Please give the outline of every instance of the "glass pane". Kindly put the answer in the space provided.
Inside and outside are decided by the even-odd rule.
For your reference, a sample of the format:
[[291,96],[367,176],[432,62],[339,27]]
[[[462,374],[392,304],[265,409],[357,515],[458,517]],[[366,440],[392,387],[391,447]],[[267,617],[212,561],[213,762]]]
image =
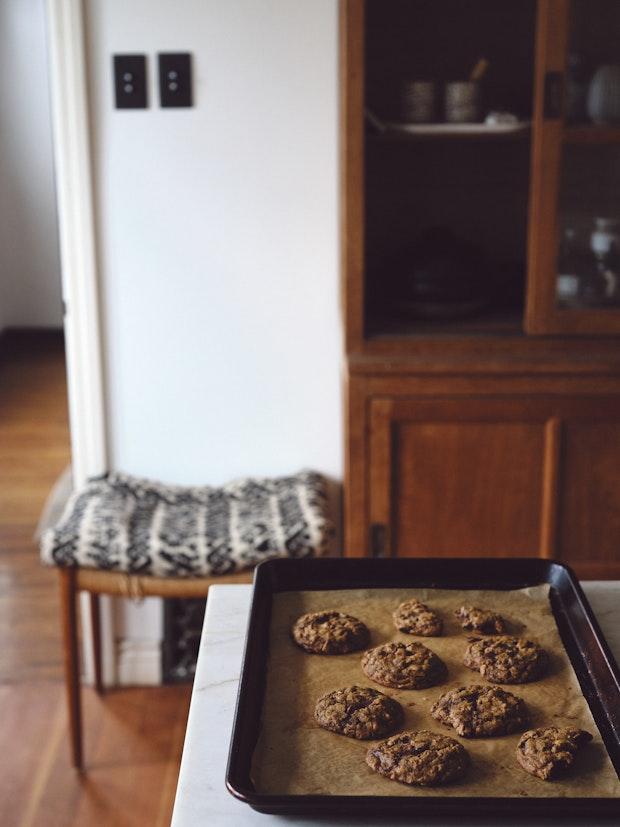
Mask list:
[[530,0],[366,0],[365,63],[365,303],[366,334],[372,337],[435,334],[521,333],[525,283],[536,3]]
[[566,119],[569,124],[586,124],[617,123],[620,119],[620,87],[618,39],[620,35],[620,2],[616,0],[572,0],[570,11],[570,35],[566,83]]
[[566,87],[566,139],[561,166],[556,296],[560,308],[616,308],[620,306],[620,53],[617,48],[620,37],[620,3],[615,0],[573,0],[571,7],[571,28]]
[[568,308],[616,307],[620,305],[620,146],[584,146],[567,146],[564,151],[559,211],[560,229],[558,242],[557,279],[557,294],[558,306]]

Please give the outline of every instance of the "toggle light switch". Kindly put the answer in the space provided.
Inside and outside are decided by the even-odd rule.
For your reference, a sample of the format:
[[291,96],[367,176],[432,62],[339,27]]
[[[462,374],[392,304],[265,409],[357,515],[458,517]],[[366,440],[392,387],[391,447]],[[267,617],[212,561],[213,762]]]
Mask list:
[[140,108],[147,108],[146,77],[146,55],[129,55],[114,55],[113,60],[115,96],[115,107],[119,109]]
[[191,58],[190,53],[160,53],[158,57],[159,65],[159,86],[161,107],[189,107],[193,106],[192,97]]

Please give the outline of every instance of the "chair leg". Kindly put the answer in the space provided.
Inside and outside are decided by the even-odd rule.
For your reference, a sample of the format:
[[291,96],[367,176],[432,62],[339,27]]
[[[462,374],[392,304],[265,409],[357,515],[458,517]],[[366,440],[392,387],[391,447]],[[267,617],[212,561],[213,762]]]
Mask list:
[[75,571],[71,568],[63,568],[59,569],[61,592],[61,607],[63,626],[65,670],[65,675],[67,694],[72,763],[75,768],[82,770],[82,736],[79,661],[78,640],[77,593]]
[[90,601],[90,615],[92,634],[93,662],[94,670],[94,684],[96,692],[101,695],[103,691],[101,655],[101,638],[100,615],[100,607],[99,594],[91,591],[89,595]]

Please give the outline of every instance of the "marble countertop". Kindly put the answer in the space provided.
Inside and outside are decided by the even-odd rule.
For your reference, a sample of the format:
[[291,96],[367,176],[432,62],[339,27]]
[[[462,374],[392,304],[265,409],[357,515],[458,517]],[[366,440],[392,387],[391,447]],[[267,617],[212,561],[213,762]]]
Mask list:
[[[252,590],[251,585],[216,585],[210,589],[193,691],[172,822],[172,827],[217,827],[224,825],[231,827],[289,825],[347,824],[351,826],[402,823],[378,818],[317,819],[260,814],[228,794],[224,780]],[[620,662],[620,581],[606,582],[582,582],[583,588],[615,657]],[[436,825],[473,825],[481,822],[462,818],[453,821],[447,819],[424,823]],[[530,819],[513,820],[501,818],[502,827],[521,825],[536,827],[537,821]],[[575,823],[594,825],[595,821],[589,820]],[[425,827],[417,821],[418,827]]]

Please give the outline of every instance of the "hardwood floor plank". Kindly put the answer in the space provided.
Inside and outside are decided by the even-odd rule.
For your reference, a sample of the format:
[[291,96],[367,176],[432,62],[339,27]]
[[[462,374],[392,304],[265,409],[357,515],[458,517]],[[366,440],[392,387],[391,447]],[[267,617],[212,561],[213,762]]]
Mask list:
[[20,827],[32,827],[39,811],[42,797],[48,784],[53,766],[58,754],[62,741],[66,736],[66,709],[63,698],[59,698],[48,736],[37,764],[35,774],[32,780],[24,811],[21,817]]
[[58,682],[49,684],[23,684],[18,686],[0,685],[0,744],[2,748],[0,752],[0,825],[18,825],[33,796],[35,782],[39,774],[42,758],[48,749],[53,749],[54,733],[62,739],[65,721],[63,687]]
[[0,826],[7,827],[163,827],[170,822],[191,691],[189,686],[118,689],[99,697],[89,688],[83,689],[86,771],[82,776],[70,767],[56,571],[41,566],[34,534],[48,492],[70,461],[63,346],[60,335],[45,334],[16,335],[12,343],[4,336],[0,364],[0,711]]
[[[102,700],[91,690],[84,690],[85,718],[91,722],[86,733],[87,772],[83,775],[68,770],[68,751],[66,738],[61,739],[47,780],[28,827],[69,827],[73,825],[124,825],[138,827],[144,825],[169,824],[175,791],[190,689],[185,687],[141,688],[114,691]],[[145,719],[151,717],[151,723],[145,727]]]

